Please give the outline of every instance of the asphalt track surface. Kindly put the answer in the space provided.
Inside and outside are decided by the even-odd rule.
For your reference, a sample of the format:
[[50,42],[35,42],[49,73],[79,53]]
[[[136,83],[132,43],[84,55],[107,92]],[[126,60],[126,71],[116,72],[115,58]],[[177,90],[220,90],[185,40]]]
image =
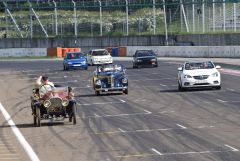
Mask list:
[[[11,116],[16,125],[41,161],[65,161],[69,160],[76,161],[121,161],[125,160],[134,161],[240,161],[240,76],[233,74],[222,74],[222,90],[209,89],[178,92],[177,87],[177,64],[159,61],[159,68],[149,68],[133,69],[130,61],[117,62],[126,65],[129,82],[129,94],[105,94],[101,96],[95,96],[92,86],[92,77],[95,67],[91,67],[87,70],[79,70],[63,71],[62,61],[5,61],[0,63],[0,101]],[[77,124],[73,125],[66,120],[62,122],[44,122],[42,127],[34,127],[30,104],[30,97],[36,77],[41,74],[49,74],[50,80],[57,84],[63,84],[74,87],[77,103]],[[26,161],[30,158],[17,139],[0,111],[0,161],[19,160]]]

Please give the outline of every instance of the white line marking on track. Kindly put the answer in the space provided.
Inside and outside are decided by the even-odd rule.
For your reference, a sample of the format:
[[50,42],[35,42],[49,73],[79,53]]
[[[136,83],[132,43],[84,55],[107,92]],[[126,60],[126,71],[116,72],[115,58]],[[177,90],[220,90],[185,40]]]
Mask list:
[[150,114],[153,113],[147,110],[144,110],[146,113]]
[[225,88],[230,91],[234,91],[236,90],[229,88]]
[[[96,117],[115,117],[128,116],[142,115],[147,115],[151,113],[134,113],[132,114],[123,114],[109,115],[103,115],[99,116],[99,115]],[[81,117],[84,118],[92,118],[97,116],[87,116],[85,117]]]
[[159,155],[164,155],[161,153],[157,150],[153,148],[151,150]]
[[173,111],[164,111],[158,112],[161,114],[170,113],[174,113],[176,111],[171,110]]
[[178,126],[182,128],[182,129],[186,129],[188,128],[184,126],[179,124],[175,124]]
[[226,101],[219,99],[217,99],[218,102],[222,102],[225,103]]
[[0,110],[10,126],[15,135],[23,147],[24,149],[25,150],[32,161],[40,161],[38,157],[24,137],[16,126],[12,119],[6,110],[2,105],[0,102]]
[[164,86],[164,87],[168,85],[160,84],[160,86]]
[[122,102],[124,103],[127,102],[121,99],[118,99]]
[[125,131],[120,128],[117,128],[123,133],[127,132]]
[[102,102],[92,103],[80,104],[82,103],[77,103],[77,105],[84,106],[96,105],[100,105],[111,104],[123,103],[127,102],[123,100],[121,101],[120,99],[120,102]]
[[94,115],[97,117],[98,117],[100,116],[95,113]]
[[229,148],[233,151],[239,151],[239,150],[229,145],[225,144],[225,146]]

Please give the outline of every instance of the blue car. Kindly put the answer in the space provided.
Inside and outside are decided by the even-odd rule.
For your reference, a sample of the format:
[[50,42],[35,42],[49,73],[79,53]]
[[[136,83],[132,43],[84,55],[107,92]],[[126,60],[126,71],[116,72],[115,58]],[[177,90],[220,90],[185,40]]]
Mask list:
[[87,58],[83,53],[79,52],[68,52],[65,57],[63,63],[63,69],[66,70],[71,69],[75,69],[79,68],[87,70],[88,68]]
[[93,77],[93,86],[96,95],[100,95],[100,92],[105,92],[118,91],[128,94],[128,79],[126,75],[125,74],[125,69],[122,65],[116,64],[104,64],[106,65],[98,66],[96,69],[95,75]]

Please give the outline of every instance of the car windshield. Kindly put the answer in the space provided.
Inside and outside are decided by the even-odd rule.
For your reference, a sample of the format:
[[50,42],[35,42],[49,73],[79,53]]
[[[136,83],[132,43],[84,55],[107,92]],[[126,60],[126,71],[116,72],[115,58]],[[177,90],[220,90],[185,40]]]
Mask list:
[[108,52],[105,50],[101,50],[97,51],[93,51],[92,53],[92,56],[99,56],[108,55]]
[[83,53],[68,53],[67,55],[67,59],[78,59],[85,56],[84,55]]
[[138,57],[149,56],[155,56],[154,52],[150,50],[145,50],[147,51],[143,50],[141,51],[137,51],[135,55]]
[[116,65],[109,64],[111,65],[107,65],[98,67],[98,72],[102,73],[103,72],[119,72],[123,71],[123,67],[120,65],[118,65],[114,64]]
[[210,69],[214,68],[214,66],[212,62],[199,62],[195,63],[186,63],[185,65],[185,69],[188,70],[203,69]]

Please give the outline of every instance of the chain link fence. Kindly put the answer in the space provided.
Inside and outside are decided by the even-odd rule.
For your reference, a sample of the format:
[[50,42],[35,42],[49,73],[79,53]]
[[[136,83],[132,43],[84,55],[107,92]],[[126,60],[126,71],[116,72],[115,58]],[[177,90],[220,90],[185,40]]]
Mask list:
[[143,0],[78,0],[72,1],[60,0],[56,1],[50,0],[46,0],[28,1],[20,0],[18,1],[12,1],[0,2],[0,37],[13,38],[21,37],[26,38],[56,37],[59,38],[69,37],[96,36],[113,36],[144,35],[153,35],[160,34],[165,35],[168,40],[168,35],[189,33],[187,34],[209,33],[240,32],[240,4],[237,0],[233,1],[215,0]]

